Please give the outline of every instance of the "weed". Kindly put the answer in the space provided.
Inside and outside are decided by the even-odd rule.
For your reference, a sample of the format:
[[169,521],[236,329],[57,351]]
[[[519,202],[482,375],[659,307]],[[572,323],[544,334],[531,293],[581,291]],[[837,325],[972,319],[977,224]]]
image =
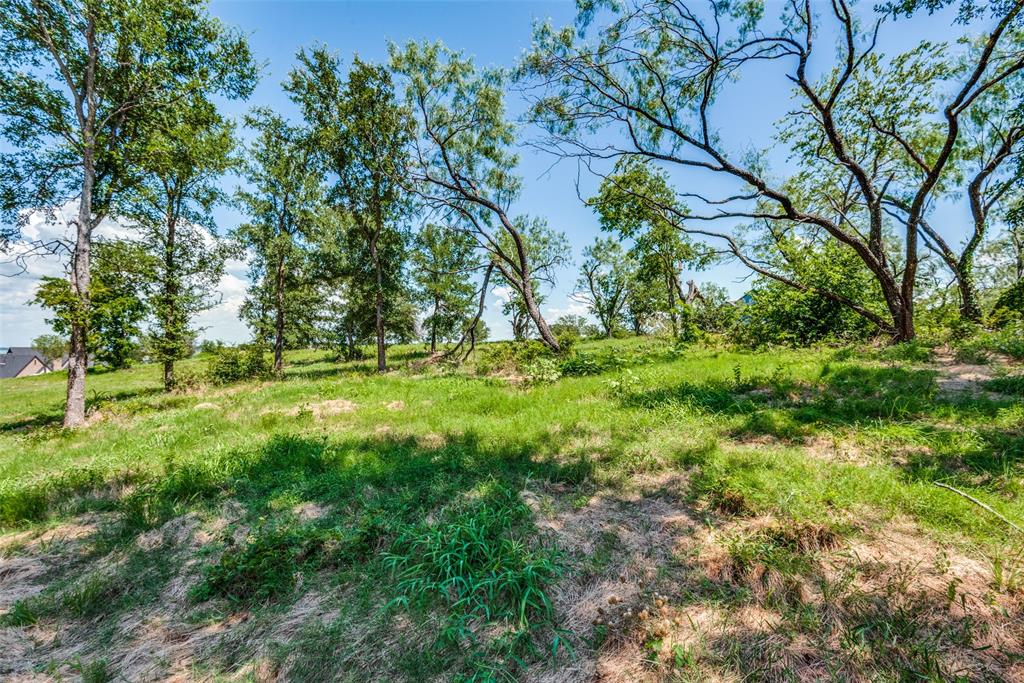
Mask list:
[[300,528],[278,528],[260,529],[249,536],[241,547],[229,547],[221,556],[218,562],[207,568],[203,580],[192,589],[191,596],[196,601],[204,601],[214,597],[222,597],[234,602],[261,602],[288,592],[294,587],[296,574],[302,564],[322,547],[323,540],[318,535],[306,533]]
[[1015,374],[998,377],[988,380],[983,383],[984,388],[990,391],[1010,395],[1024,397],[1024,374]]
[[[397,589],[401,596],[394,604],[424,607],[431,601],[440,601],[451,608],[439,641],[446,646],[470,646],[475,651],[473,667],[477,678],[484,681],[492,672],[514,668],[524,655],[538,656],[540,652],[532,641],[539,630],[553,627],[555,614],[546,588],[561,572],[555,557],[549,549],[535,547],[526,540],[531,534],[529,509],[512,490],[495,485],[480,498],[450,511],[435,525],[415,525],[397,537],[384,561],[398,579]],[[488,643],[481,643],[476,625],[479,621],[504,625],[507,629]]]

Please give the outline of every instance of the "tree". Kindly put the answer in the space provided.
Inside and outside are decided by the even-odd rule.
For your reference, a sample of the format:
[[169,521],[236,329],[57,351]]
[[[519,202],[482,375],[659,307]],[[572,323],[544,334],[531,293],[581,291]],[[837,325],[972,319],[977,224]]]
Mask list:
[[594,243],[584,249],[580,277],[577,284],[576,298],[587,305],[588,309],[598,320],[606,337],[611,338],[616,329],[620,326],[623,313],[627,303],[630,286],[635,277],[635,264],[618,241],[608,238],[597,238]]
[[269,332],[273,340],[274,360],[273,371],[278,374],[282,371],[286,329],[289,323],[289,300],[304,291],[302,287],[307,255],[306,242],[315,232],[323,210],[323,190],[307,132],[289,124],[280,116],[265,109],[256,109],[246,117],[246,125],[256,132],[256,138],[249,148],[244,173],[250,188],[236,191],[237,202],[251,220],[235,229],[235,237],[252,252],[251,270],[253,281],[249,301],[250,318],[258,323],[269,315],[273,320],[271,330],[263,330],[261,325],[256,328],[257,333]]
[[726,288],[712,283],[707,283],[702,286],[702,297],[693,304],[694,322],[702,332],[721,334],[727,332],[733,325],[737,316],[737,306],[731,301]]
[[[298,56],[300,67],[292,71],[286,87],[301,108],[319,149],[336,180],[331,196],[333,202],[351,217],[349,236],[365,243],[374,294],[373,300],[378,372],[386,372],[385,301],[403,282],[393,278],[402,272],[405,253],[402,222],[409,207],[408,197],[401,184],[405,162],[410,121],[406,110],[398,104],[388,70],[355,57],[346,79],[342,80],[339,60],[322,47],[309,52],[301,51]],[[383,259],[383,241],[391,243],[390,262]]]
[[[545,298],[543,290],[555,286],[556,269],[570,262],[570,247],[564,234],[550,229],[543,219],[518,216],[513,221],[522,251],[531,268],[530,272],[529,289],[533,304],[538,310]],[[509,280],[498,256],[491,254],[491,262],[503,281],[510,287],[510,293],[503,305],[503,314],[510,316],[515,340],[524,340],[529,337],[531,322],[537,323],[530,311],[531,307],[522,290]],[[513,253],[518,249],[516,241],[508,232],[498,234],[497,247],[501,253]]]
[[[0,207],[15,220],[37,210],[63,217],[65,205],[77,203],[77,209],[69,220],[75,235],[73,247],[60,242],[35,245],[39,251],[66,251],[71,254],[70,291],[82,313],[71,317],[69,366],[64,425],[70,428],[84,423],[87,348],[84,321],[88,319],[93,229],[109,214],[116,194],[134,181],[134,165],[152,129],[157,112],[195,93],[215,92],[230,97],[247,95],[256,76],[246,41],[207,15],[204,0],[0,0],[0,133],[15,149],[0,160]],[[8,230],[0,244],[12,236]]]
[[[761,27],[761,3],[708,3],[706,8],[684,0],[671,3],[630,2],[615,6],[611,24],[598,31],[596,43],[575,38],[575,30],[540,26],[522,72],[534,75],[538,89],[532,110],[547,132],[546,147],[590,164],[606,159],[630,157],[734,180],[736,190],[718,195],[676,191],[676,195],[710,206],[708,213],[680,213],[676,204],[645,196],[640,198],[680,229],[720,241],[744,265],[789,287],[807,291],[809,286],[768,268],[750,256],[734,234],[692,226],[721,220],[742,221],[789,234],[820,233],[855,255],[877,282],[887,310],[882,315],[836,292],[820,289],[815,292],[859,313],[898,342],[914,339],[914,293],[919,262],[919,231],[935,192],[951,171],[963,121],[971,106],[1024,68],[1024,54],[1013,40],[1024,0],[990,3],[987,10],[995,23],[966,58],[963,77],[930,101],[919,102],[920,85],[933,77],[893,78],[903,115],[929,117],[934,112],[939,121],[923,151],[891,120],[876,116],[879,126],[869,121],[875,101],[858,97],[874,74],[869,67],[873,62],[888,73],[919,69],[914,54],[883,60],[876,54],[877,36],[886,12],[910,14],[925,4],[931,9],[946,2],[902,2],[885,9],[866,33],[846,0],[832,2],[826,15],[839,31],[837,62],[815,83],[807,66],[816,55],[817,17],[810,0],[786,2],[777,29]],[[733,155],[710,122],[721,92],[746,66],[767,62],[792,64],[785,74],[796,86],[796,102],[786,120],[814,132],[788,138],[799,170],[789,180],[775,183],[759,155]],[[896,248],[892,243],[885,206],[897,180],[906,204]],[[585,35],[600,3],[583,3],[576,29]],[[597,130],[612,127],[621,133],[610,142],[593,138]],[[903,158],[910,157],[921,173],[904,174]],[[985,14],[982,3],[962,19]]]
[[217,303],[216,290],[224,271],[225,262],[231,251],[228,244],[218,239],[211,210],[225,199],[217,181],[235,164],[231,155],[234,148],[233,127],[218,114],[212,104],[197,96],[161,111],[160,122],[140,161],[140,181],[120,198],[119,214],[132,224],[148,251],[156,257],[154,290],[149,306],[156,323],[148,341],[152,359],[163,364],[164,388],[169,391],[174,385],[174,362],[192,355],[192,342],[198,332],[190,326],[194,317]]
[[[596,195],[586,203],[596,209],[602,230],[617,234],[623,239],[632,239],[631,257],[637,263],[634,295],[629,298],[634,310],[634,331],[642,318],[649,317],[645,309],[656,304],[658,311],[669,315],[673,336],[679,335],[678,302],[686,300],[680,280],[680,272],[686,264],[703,265],[708,258],[706,254],[699,254],[684,233],[662,216],[662,211],[652,205],[652,200],[660,206],[671,206],[674,214],[686,213],[686,208],[677,202],[664,174],[653,172],[648,165],[631,158],[626,158],[616,165],[615,172],[603,180]],[[663,296],[652,296],[648,286],[655,281],[661,281]]]
[[47,363],[51,365],[58,360],[62,359],[67,352],[69,347],[67,338],[58,334],[45,334],[37,337],[32,341],[32,347],[40,352],[43,356]]
[[33,302],[53,312],[53,317],[46,320],[59,335],[68,335],[76,326],[84,330],[87,353],[103,364],[115,369],[121,369],[129,366],[140,347],[141,324],[147,313],[145,301],[149,284],[152,280],[152,261],[147,252],[136,243],[124,241],[94,243],[90,277],[90,308],[83,310],[79,299],[66,278],[43,277]]
[[600,333],[599,328],[582,316],[573,314],[564,314],[557,319],[551,325],[552,332],[559,338],[568,335],[576,338],[597,337]]
[[669,310],[673,336],[678,335],[678,320],[674,306],[670,306],[666,297],[665,283],[661,272],[648,268],[641,267],[634,269],[627,292],[623,314],[631,330],[638,336],[648,332],[661,315]]
[[451,341],[462,331],[471,318],[478,291],[470,275],[483,267],[477,256],[476,241],[463,232],[450,230],[429,222],[419,233],[416,240],[416,247],[412,254],[412,272],[420,301],[429,307],[423,323],[429,332],[430,348],[431,353],[436,352],[438,340]]
[[391,70],[400,77],[408,107],[416,122],[409,176],[411,187],[428,207],[449,224],[470,234],[489,255],[491,262],[521,301],[523,309],[548,347],[557,351],[560,346],[542,316],[534,286],[534,270],[521,229],[508,214],[509,206],[518,194],[520,182],[513,174],[517,159],[508,149],[514,140],[514,128],[505,118],[503,98],[504,79],[500,72],[492,70],[477,71],[471,60],[439,44],[409,42],[405,47],[390,45]]

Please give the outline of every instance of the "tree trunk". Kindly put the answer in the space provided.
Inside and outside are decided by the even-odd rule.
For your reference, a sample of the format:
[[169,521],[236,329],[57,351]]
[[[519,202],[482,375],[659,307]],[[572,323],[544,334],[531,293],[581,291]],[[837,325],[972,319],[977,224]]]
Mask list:
[[386,373],[385,329],[383,315],[383,282],[382,273],[377,246],[377,242],[380,232],[379,228],[370,243],[370,252],[375,271],[376,284],[375,303],[375,323],[377,358],[377,373]]
[[163,367],[164,391],[172,391],[174,384],[174,355],[177,341],[176,310],[178,289],[175,277],[175,265],[174,261],[176,238],[176,219],[172,209],[174,199],[168,196],[167,235],[164,252],[164,299],[161,313],[164,336],[164,351],[165,355]]
[[284,335],[285,318],[284,285],[285,274],[284,255],[279,257],[275,283],[275,303],[276,309],[274,355],[273,372],[280,375],[283,369],[283,357]]
[[95,179],[94,161],[90,141],[87,137],[86,149],[83,155],[83,181],[76,228],[76,240],[70,274],[73,293],[77,300],[78,309],[72,319],[69,355],[66,401],[63,427],[72,428],[85,424],[85,384],[88,356],[86,341],[90,301],[89,297],[92,217],[92,196]]
[[957,279],[957,283],[961,299],[960,312],[962,318],[975,323],[982,323],[983,313],[977,295],[973,269],[973,253],[966,263],[962,259]]
[[433,305],[433,313],[431,319],[430,351],[431,354],[436,353],[436,347],[437,337],[436,330],[437,324],[436,320],[438,312],[439,304],[438,298],[435,295]]
[[666,282],[668,301],[668,306],[673,338],[679,337],[678,320],[676,306],[675,289],[673,279],[671,272],[666,272]]
[[556,353],[562,351],[557,340],[549,328],[540,311],[533,294],[532,286],[528,276],[523,283],[522,295],[528,312],[530,317],[536,325],[540,336],[543,342]]
[[163,363],[163,374],[164,390],[169,392],[174,388],[174,360],[166,359]]
[[459,341],[445,354],[447,358],[456,353],[463,346],[468,338],[471,342],[470,347],[462,359],[463,363],[467,358],[475,346],[475,329],[485,309],[485,304],[490,278],[494,269],[493,263],[489,264],[485,272],[480,292],[477,311],[469,326],[465,328]]

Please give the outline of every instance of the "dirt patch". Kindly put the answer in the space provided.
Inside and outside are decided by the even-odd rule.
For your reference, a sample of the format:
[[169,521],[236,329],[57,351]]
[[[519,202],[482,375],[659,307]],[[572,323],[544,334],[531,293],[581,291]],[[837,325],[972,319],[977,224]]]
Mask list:
[[195,405],[193,409],[200,410],[217,410],[220,408],[217,404],[210,402],[202,402]]
[[330,508],[326,506],[322,506],[312,502],[303,502],[293,507],[292,512],[302,521],[310,521],[322,518],[329,512]]
[[639,683],[670,680],[821,680],[830,676],[845,680],[876,680],[913,667],[934,666],[938,679],[963,674],[972,680],[1024,680],[1016,656],[1024,650],[1024,615],[1019,594],[993,590],[991,561],[939,545],[909,521],[864,521],[864,530],[851,540],[840,537],[827,526],[761,517],[719,518],[691,506],[681,495],[685,479],[651,475],[630,495],[600,493],[575,509],[551,487],[524,492],[524,498],[537,515],[537,524],[566,551],[570,569],[551,592],[561,626],[575,635],[576,659],[533,665],[524,680],[548,683]]
[[283,411],[277,410],[270,410],[264,412],[282,412],[290,416],[297,416],[305,412],[311,413],[315,418],[319,419],[330,416],[353,412],[358,408],[357,404],[346,399],[337,398],[316,403],[308,403],[299,405]]
[[405,402],[400,400],[396,400],[388,403],[385,406],[388,410],[393,411],[400,411],[405,409]]
[[994,378],[1002,371],[1012,366],[1007,358],[1000,356],[994,356],[989,364],[971,364],[958,361],[950,350],[945,349],[935,352],[933,366],[938,372],[937,382],[940,392],[948,394],[967,392],[976,394],[987,393],[982,386],[985,382]]

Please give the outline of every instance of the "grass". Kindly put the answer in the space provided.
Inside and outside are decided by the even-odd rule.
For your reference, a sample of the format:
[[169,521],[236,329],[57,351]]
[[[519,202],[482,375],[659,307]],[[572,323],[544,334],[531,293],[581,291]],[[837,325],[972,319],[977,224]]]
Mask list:
[[[873,678],[950,675],[947,661],[912,648],[916,638],[948,650],[967,637],[934,625],[934,613],[906,587],[882,603],[865,603],[853,584],[874,580],[878,570],[831,557],[899,522],[923,538],[988,564],[997,595],[1019,587],[1020,555],[1001,520],[933,483],[940,480],[984,502],[1010,519],[1023,522],[1024,413],[1016,374],[995,377],[978,392],[941,393],[930,350],[786,349],[749,353],[713,347],[676,348],[657,338],[586,342],[561,360],[498,345],[462,369],[425,365],[421,346],[392,349],[392,372],[378,377],[369,362],[335,363],[326,352],[291,351],[283,378],[164,395],[156,365],[89,375],[91,426],[71,433],[58,428],[64,379],[58,374],[5,381],[0,392],[0,515],[6,555],[46,565],[32,580],[43,589],[10,602],[2,618],[8,629],[61,628],[68,652],[55,644],[47,667],[97,679],[124,677],[133,640],[118,624],[139,613],[224,633],[188,654],[205,675],[238,674],[262,661],[294,680],[515,680],[534,677],[537,667],[570,667],[633,641],[657,644],[664,661],[644,648],[647,671],[767,677],[793,670],[790,661],[744,657],[757,638],[740,634],[675,644],[650,623],[566,623],[565,585],[596,586],[650,554],[615,526],[584,527],[596,501],[612,498],[623,511],[665,497],[715,534],[706,541],[728,555],[734,574],[715,579],[697,571],[699,550],[672,560],[669,548],[656,548],[663,582],[673,582],[673,609],[738,609],[753,602],[780,613],[780,627],[814,640],[837,628],[860,655],[835,666]],[[858,579],[840,592],[841,617],[806,596],[828,594],[824,561],[842,561]],[[767,572],[783,579],[768,595],[731,584]],[[45,540],[81,520],[96,522],[85,540]],[[581,523],[576,535],[543,533],[542,521],[566,517]],[[670,474],[683,476],[682,489],[671,495],[645,484]],[[545,507],[525,504],[523,490],[544,492]],[[183,639],[159,660],[170,674]],[[184,372],[201,372],[205,358],[182,363]],[[572,550],[577,535],[588,550]]]

